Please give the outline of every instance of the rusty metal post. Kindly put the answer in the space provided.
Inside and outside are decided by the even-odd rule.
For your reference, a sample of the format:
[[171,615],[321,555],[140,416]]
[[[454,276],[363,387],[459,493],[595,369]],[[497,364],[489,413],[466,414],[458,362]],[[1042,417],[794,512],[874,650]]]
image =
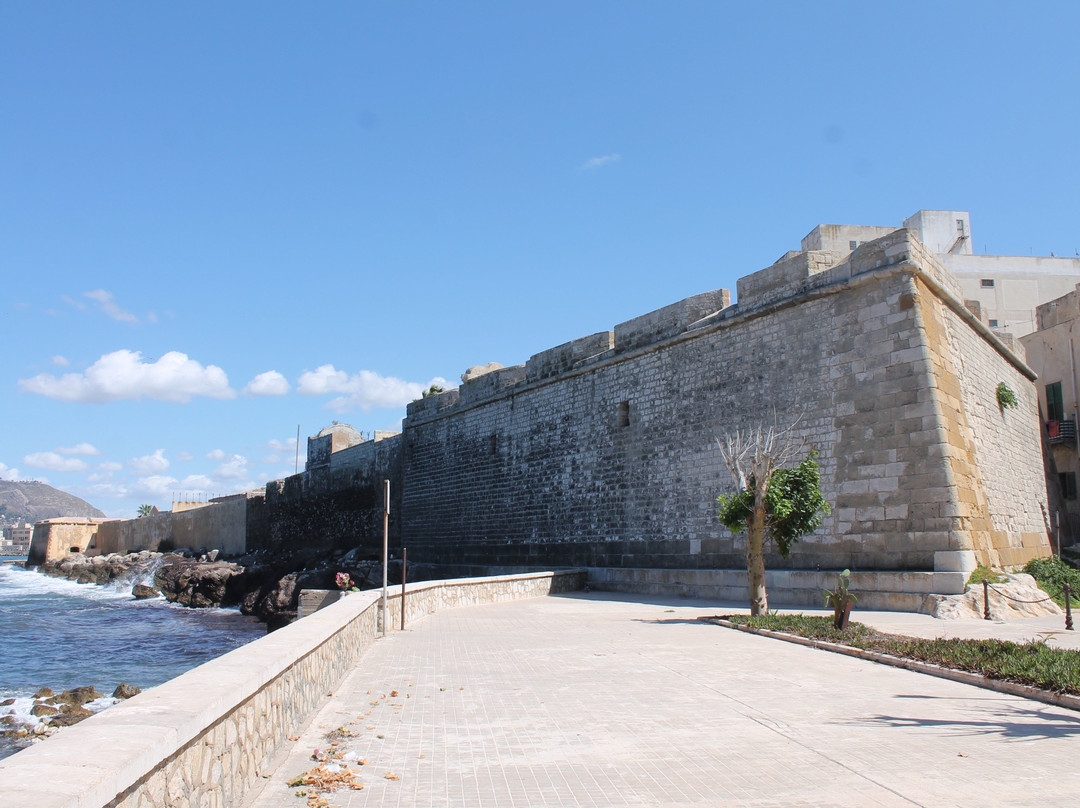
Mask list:
[[984,620],[991,620],[988,597],[989,585],[988,580],[983,579],[984,601]]
[[406,615],[405,610],[406,577],[407,563],[407,549],[402,547],[402,573],[400,599],[401,623],[401,631],[405,630]]
[[1071,600],[1072,598],[1070,585],[1067,581],[1064,585],[1065,604],[1066,630],[1074,630],[1071,609]]

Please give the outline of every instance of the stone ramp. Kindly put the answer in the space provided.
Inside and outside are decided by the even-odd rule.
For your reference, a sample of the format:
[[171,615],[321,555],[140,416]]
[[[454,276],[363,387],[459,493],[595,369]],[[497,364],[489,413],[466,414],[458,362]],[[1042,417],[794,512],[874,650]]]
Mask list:
[[[300,808],[309,802],[285,783],[316,765],[311,753],[332,749],[327,734],[336,731],[341,755],[366,759],[358,774],[365,788],[325,795],[328,804],[347,807],[398,805],[467,806],[546,806],[711,805],[754,806],[1058,804],[1062,796],[1080,793],[1073,752],[1080,737],[1080,714],[999,693],[699,623],[697,616],[736,611],[713,603],[592,593],[566,595],[440,612],[376,643],[257,790],[249,793],[244,808]],[[947,630],[952,637],[980,631],[1020,639],[1043,631],[1042,618],[1015,624],[933,620],[925,616],[864,612],[854,618],[910,634]]]

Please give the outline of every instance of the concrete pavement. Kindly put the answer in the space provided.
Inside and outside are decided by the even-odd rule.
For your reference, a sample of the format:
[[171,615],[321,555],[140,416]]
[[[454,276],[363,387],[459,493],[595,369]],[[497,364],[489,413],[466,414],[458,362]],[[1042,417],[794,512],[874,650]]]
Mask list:
[[[447,610],[379,641],[245,803],[245,808],[302,808],[316,795],[285,783],[318,765],[311,754],[330,750],[357,772],[364,790],[340,790],[322,796],[330,806],[648,806],[1054,805],[1080,802],[1080,777],[1075,762],[1080,743],[1080,713],[949,681],[700,623],[695,618],[739,610],[714,603],[592,593]],[[1016,636],[1042,631],[1041,618],[1018,625],[943,620],[893,613],[856,613],[855,619],[900,633],[959,636],[992,630]]]

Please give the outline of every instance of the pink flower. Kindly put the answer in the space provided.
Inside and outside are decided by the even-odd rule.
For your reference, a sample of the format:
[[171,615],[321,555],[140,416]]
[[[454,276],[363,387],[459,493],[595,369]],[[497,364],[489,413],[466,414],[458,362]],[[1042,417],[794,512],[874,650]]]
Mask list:
[[344,572],[338,572],[335,577],[335,581],[338,588],[342,590],[347,590],[352,584],[351,579],[349,574]]

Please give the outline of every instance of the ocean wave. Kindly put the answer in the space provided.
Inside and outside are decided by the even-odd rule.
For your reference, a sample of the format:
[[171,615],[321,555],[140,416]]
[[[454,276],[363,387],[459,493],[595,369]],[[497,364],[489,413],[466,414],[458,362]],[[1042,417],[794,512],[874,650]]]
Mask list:
[[93,584],[82,584],[63,578],[55,578],[36,571],[7,565],[0,568],[0,584],[4,589],[5,596],[12,597],[56,596],[80,598],[99,601],[131,599],[131,584],[127,585],[126,591],[117,586],[105,586]]

